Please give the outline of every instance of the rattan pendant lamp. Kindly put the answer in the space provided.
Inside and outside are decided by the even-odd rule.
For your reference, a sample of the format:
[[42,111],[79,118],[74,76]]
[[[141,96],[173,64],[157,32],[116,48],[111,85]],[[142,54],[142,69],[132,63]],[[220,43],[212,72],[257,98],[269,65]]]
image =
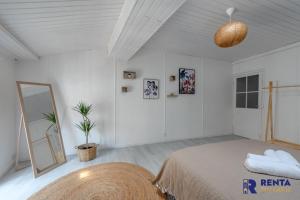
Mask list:
[[215,34],[214,39],[216,45],[222,48],[226,48],[231,47],[237,45],[243,41],[246,38],[248,30],[247,25],[239,21],[231,21],[233,13],[237,10],[234,8],[227,8],[226,12],[230,19],[230,21],[222,26],[218,30]]

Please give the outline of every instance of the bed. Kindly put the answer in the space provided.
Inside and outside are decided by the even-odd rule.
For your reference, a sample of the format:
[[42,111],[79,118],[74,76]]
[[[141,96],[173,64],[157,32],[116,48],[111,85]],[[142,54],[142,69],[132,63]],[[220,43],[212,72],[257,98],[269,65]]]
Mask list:
[[[280,200],[284,199],[293,200],[300,200],[300,180],[287,179],[291,186],[286,186],[282,187],[274,186],[261,187],[261,180],[268,179],[276,180],[285,178],[249,172],[243,165],[247,153],[263,154],[264,150],[269,148],[285,150],[289,152],[298,160],[300,160],[300,151],[285,148],[257,141],[245,139],[209,144],[186,148],[173,153],[165,162],[154,183],[157,184],[162,191],[171,194],[176,197],[176,200],[241,200],[245,199],[270,200]],[[256,181],[256,188],[257,194],[252,194],[249,190],[247,195],[243,193],[243,183],[244,179],[252,179]],[[282,189],[281,191],[273,192],[277,188]],[[262,189],[268,189],[268,191],[263,192]]]

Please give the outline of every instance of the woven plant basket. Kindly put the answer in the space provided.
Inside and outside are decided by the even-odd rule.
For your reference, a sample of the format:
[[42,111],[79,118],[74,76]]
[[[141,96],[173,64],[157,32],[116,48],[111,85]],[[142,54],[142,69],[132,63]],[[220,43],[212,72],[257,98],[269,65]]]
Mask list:
[[77,147],[77,153],[79,158],[81,162],[84,162],[92,160],[96,158],[97,146],[95,143],[88,143],[90,144],[85,144],[78,146]]

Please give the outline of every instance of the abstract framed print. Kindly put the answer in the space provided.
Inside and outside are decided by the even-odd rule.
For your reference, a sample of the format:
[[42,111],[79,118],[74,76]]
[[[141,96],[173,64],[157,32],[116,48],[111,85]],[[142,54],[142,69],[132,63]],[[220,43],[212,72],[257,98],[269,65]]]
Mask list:
[[179,68],[179,94],[195,94],[195,69]]
[[146,99],[159,99],[159,80],[157,79],[144,79],[143,82],[143,98]]

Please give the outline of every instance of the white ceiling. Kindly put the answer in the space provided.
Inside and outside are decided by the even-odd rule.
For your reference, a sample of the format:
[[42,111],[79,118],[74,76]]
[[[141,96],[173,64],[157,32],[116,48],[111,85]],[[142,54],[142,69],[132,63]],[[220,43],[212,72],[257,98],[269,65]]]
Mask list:
[[[101,48],[105,48],[112,32],[115,24],[118,19],[124,0],[0,0],[0,24],[6,28],[9,32],[39,56],[62,53],[70,51],[77,51]],[[0,53],[4,51],[0,49]]]
[[[234,61],[258,54],[300,41],[300,0],[187,0],[160,28],[151,38],[143,47],[163,50],[197,56],[205,56],[230,61]],[[20,42],[13,47],[24,49],[20,54],[25,55],[24,50],[28,46],[27,54],[31,52],[39,56],[57,54],[72,51],[106,48],[119,17],[125,0],[0,0],[0,23],[14,38],[9,37],[13,42],[15,38]],[[215,31],[228,20],[224,10],[233,6],[239,10],[233,18],[247,23],[249,28],[248,36],[244,42],[238,46],[227,49],[222,49],[215,46],[213,39]],[[0,37],[0,54],[9,57],[15,57],[7,46],[8,41],[3,41]],[[168,1],[164,0],[136,0],[145,2]],[[130,38],[134,38],[136,33],[132,30]]]
[[[147,43],[146,47],[150,48],[163,49],[174,52],[197,56],[207,56],[213,58],[221,59],[229,61],[235,61],[255,55],[300,41],[300,0],[188,0]],[[214,43],[213,38],[217,28],[229,20],[224,11],[229,7],[235,7],[239,10],[232,18],[247,23],[249,30],[246,40],[238,46],[226,49],[218,48]]]

